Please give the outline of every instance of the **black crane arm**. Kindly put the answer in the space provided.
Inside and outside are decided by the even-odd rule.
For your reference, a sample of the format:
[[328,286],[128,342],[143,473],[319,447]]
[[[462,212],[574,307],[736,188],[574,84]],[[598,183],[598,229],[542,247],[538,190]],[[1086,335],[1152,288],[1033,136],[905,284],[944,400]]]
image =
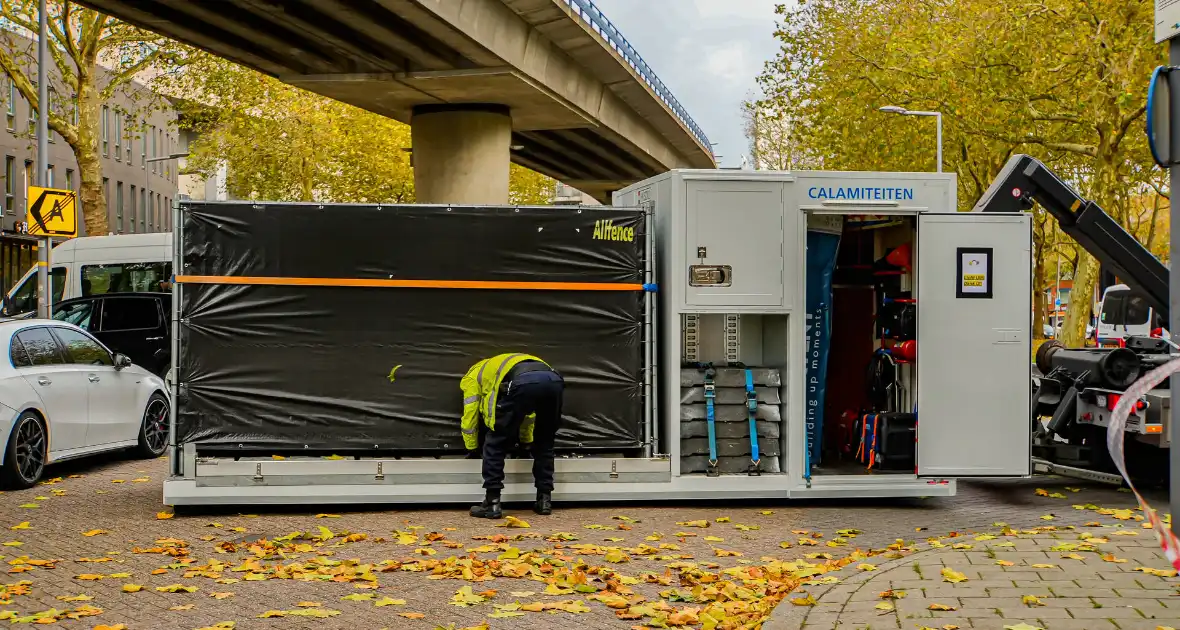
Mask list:
[[972,212],[1021,212],[1030,210],[1037,202],[1057,219],[1061,229],[1130,287],[1143,293],[1154,309],[1166,319],[1169,312],[1169,269],[1102,209],[1098,204],[1082,197],[1040,161],[1028,155],[1014,155],[1007,163],[973,209]]

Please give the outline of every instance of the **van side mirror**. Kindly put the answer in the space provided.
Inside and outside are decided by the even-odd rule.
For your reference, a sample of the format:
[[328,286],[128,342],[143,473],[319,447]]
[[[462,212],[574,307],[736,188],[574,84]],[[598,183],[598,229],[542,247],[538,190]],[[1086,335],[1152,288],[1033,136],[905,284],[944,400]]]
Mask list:
[[121,370],[128,367],[132,365],[130,358],[125,355],[120,353],[116,353],[114,357],[114,366],[116,370]]

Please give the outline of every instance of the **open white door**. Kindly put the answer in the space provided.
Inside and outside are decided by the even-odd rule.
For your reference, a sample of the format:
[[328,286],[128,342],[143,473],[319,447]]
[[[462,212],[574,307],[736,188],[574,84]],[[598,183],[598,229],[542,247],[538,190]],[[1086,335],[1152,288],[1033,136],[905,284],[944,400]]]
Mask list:
[[918,223],[917,294],[917,385],[918,421],[917,468],[920,476],[943,477],[982,477],[1027,476],[1031,473],[1030,424],[1031,220],[1027,214],[954,213],[920,215]]

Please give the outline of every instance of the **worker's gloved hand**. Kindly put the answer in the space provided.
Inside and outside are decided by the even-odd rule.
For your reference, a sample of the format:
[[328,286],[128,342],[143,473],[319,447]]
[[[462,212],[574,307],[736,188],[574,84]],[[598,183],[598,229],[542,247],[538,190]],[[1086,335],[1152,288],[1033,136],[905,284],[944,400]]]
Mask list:
[[466,455],[465,459],[481,459],[481,454],[479,449],[475,449],[473,450],[469,450]]

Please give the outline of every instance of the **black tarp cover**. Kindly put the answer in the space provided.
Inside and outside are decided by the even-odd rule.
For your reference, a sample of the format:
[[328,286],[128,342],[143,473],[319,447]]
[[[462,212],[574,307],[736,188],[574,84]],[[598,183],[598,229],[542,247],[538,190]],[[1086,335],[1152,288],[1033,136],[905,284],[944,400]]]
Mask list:
[[[230,449],[437,452],[462,450],[460,378],[475,361],[504,352],[527,352],[543,358],[564,375],[567,385],[559,449],[581,451],[630,449],[640,445],[643,413],[643,291],[622,291],[291,286],[182,283],[177,440]],[[643,211],[617,208],[396,206],[182,202],[183,240],[180,276],[220,277],[642,284],[645,241]],[[633,240],[619,240],[620,228],[633,230]],[[608,222],[615,230],[594,233]]]

